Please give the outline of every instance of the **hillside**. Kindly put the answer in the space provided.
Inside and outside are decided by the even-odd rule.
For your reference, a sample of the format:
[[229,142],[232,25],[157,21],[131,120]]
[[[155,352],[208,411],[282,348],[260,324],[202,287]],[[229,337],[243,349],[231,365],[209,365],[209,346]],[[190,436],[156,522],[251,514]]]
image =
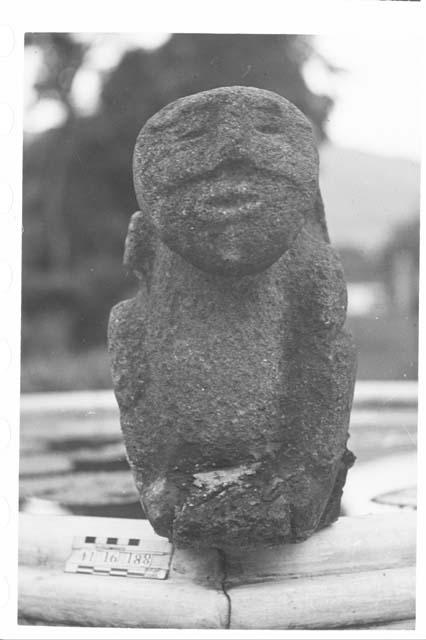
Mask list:
[[384,157],[354,150],[327,145],[321,149],[321,186],[331,240],[337,246],[352,246],[373,250],[379,247],[388,240],[395,226],[418,215],[419,209],[420,177],[420,165],[416,162],[401,158]]

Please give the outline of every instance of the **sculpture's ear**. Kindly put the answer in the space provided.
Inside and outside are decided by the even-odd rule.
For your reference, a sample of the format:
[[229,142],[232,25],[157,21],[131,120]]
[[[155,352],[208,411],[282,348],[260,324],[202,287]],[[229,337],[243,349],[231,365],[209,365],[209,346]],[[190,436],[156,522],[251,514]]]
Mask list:
[[331,242],[330,241],[326,222],[324,206],[319,186],[318,187],[317,194],[315,204],[315,221],[319,227],[321,234],[327,243]]
[[126,269],[132,272],[140,279],[144,279],[149,283],[155,252],[154,230],[148,216],[140,211],[136,211],[131,217],[125,242],[125,248],[124,252],[123,263]]

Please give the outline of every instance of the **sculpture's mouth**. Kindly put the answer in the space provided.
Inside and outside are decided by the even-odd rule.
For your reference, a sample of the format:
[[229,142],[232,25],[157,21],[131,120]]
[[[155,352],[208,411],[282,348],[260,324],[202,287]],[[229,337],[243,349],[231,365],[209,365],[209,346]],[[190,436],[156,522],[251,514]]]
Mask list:
[[222,208],[238,208],[250,203],[258,203],[259,199],[258,195],[252,191],[248,191],[244,188],[234,189],[236,188],[230,189],[222,190],[216,194],[207,197],[205,201],[207,205]]
[[211,190],[202,200],[203,206],[198,217],[201,221],[214,224],[225,224],[238,222],[247,216],[257,211],[261,203],[258,192],[257,193],[245,185],[231,186],[222,188],[216,192],[211,193]]

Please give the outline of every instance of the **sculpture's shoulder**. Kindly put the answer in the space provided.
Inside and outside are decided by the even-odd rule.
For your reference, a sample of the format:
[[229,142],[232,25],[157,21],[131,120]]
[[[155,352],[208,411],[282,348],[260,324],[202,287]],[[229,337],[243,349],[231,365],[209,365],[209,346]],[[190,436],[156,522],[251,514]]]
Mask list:
[[109,318],[108,331],[108,338],[109,344],[118,342],[131,340],[134,335],[139,336],[141,327],[145,322],[145,314],[143,302],[139,295],[133,298],[119,302],[111,310]]
[[310,329],[314,328],[326,330],[332,330],[342,327],[346,318],[347,298],[347,293],[342,264],[339,255],[330,244],[302,230],[291,249],[287,260],[287,264],[290,275],[292,297],[297,307],[300,318],[301,326]]

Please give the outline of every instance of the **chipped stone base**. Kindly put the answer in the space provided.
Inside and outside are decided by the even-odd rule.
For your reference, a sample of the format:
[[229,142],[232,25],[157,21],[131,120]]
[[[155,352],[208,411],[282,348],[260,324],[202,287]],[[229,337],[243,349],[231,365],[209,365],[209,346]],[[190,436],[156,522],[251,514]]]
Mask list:
[[177,547],[207,548],[212,547],[226,549],[237,547],[251,547],[257,544],[275,544],[299,542],[305,540],[316,531],[334,522],[339,517],[341,496],[347,470],[353,464],[354,456],[347,449],[338,466],[337,473],[329,474],[334,480],[329,493],[324,493],[324,482],[320,481],[316,492],[312,492],[313,479],[304,487],[299,485],[299,493],[294,483],[275,474],[260,463],[248,464],[196,473],[185,484],[184,491],[172,482],[163,480],[153,483],[142,492],[144,508],[156,532],[171,539]]

